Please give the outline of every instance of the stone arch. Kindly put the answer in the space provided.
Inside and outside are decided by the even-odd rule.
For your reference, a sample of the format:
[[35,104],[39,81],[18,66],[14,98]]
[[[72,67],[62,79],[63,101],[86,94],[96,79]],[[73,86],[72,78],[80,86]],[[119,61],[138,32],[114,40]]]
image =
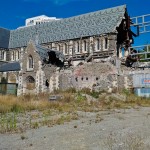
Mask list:
[[35,79],[31,76],[27,76],[25,80],[26,82],[26,89],[31,90],[35,89]]

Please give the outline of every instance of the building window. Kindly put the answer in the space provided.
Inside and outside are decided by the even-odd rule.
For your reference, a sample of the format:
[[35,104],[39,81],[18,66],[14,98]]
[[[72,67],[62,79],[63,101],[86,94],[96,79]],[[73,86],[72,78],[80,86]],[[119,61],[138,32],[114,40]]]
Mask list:
[[49,80],[47,79],[45,83],[46,87],[49,87]]
[[15,52],[13,50],[12,55],[12,60],[15,60]]
[[5,58],[5,52],[3,50],[2,55],[2,60],[6,59]]
[[59,44],[58,49],[60,52],[61,50],[61,46]]
[[61,50],[60,45],[57,45],[57,50],[60,51]]
[[84,51],[87,51],[87,43],[88,42],[84,41]]
[[64,48],[65,50],[65,54],[67,54],[67,44],[65,42]]
[[79,54],[80,50],[80,44],[81,43],[77,42],[77,51]]
[[78,82],[78,78],[77,77],[75,78],[76,82]]
[[108,49],[108,38],[105,38],[105,49]]
[[96,43],[97,47],[97,50],[100,50],[100,39],[97,39]]
[[16,51],[16,58],[18,61],[19,57],[19,51]]
[[28,58],[28,67],[29,69],[33,69],[33,57],[30,55]]
[[6,51],[0,51],[0,60],[6,60]]

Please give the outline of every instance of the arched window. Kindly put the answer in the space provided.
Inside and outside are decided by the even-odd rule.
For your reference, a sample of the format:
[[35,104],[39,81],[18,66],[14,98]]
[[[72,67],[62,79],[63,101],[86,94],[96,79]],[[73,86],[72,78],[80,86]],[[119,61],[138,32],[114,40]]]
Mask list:
[[100,50],[100,39],[97,39],[96,43],[97,49],[98,50]]
[[49,87],[49,80],[47,79],[45,83],[46,87]]
[[59,44],[58,48],[59,52],[61,50],[61,46]]
[[60,51],[61,50],[61,46],[59,45],[57,45],[57,50]]
[[87,42],[85,40],[83,44],[84,44],[84,51],[87,51]]
[[18,50],[18,60],[20,58],[20,54]]
[[33,68],[33,57],[30,55],[29,54],[28,61],[28,68],[31,69]]
[[65,50],[65,54],[67,54],[67,44],[65,42],[64,48]]
[[5,52],[3,50],[2,55],[2,60],[6,59],[5,58]]
[[12,60],[15,60],[15,52],[13,50],[12,55]]
[[18,61],[19,57],[19,51],[16,51],[16,58]]
[[81,43],[77,42],[77,52],[80,52],[80,44]]
[[108,49],[108,38],[105,38],[105,49]]

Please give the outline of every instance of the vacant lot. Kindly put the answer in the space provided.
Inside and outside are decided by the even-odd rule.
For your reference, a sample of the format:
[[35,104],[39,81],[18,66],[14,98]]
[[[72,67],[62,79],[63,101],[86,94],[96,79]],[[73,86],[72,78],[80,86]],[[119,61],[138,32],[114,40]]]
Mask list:
[[150,150],[150,101],[148,100],[139,98],[133,95],[123,94],[119,94],[81,93],[63,93],[63,99],[51,102],[47,101],[48,98],[45,94],[37,97],[31,96],[19,97],[21,98],[2,96],[0,98],[0,111],[1,115],[0,120],[0,150],[71,150]]
[[30,129],[25,132],[21,133],[13,134],[0,134],[0,149],[3,150],[63,150],[120,150],[124,149],[127,150],[150,150],[150,108],[139,107],[135,109],[120,109],[122,110],[117,109],[112,111],[90,112],[83,113],[79,111],[79,120],[73,121],[69,123],[65,123],[62,125],[57,125],[49,127],[48,126],[44,126],[37,129]]

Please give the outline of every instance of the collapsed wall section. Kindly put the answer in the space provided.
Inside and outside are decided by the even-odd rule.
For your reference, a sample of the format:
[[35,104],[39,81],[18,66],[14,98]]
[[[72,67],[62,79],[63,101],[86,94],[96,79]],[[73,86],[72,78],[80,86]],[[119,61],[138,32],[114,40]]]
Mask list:
[[[129,88],[133,85],[129,84],[131,83],[131,80],[130,75],[126,74],[122,74],[118,75],[116,68],[110,63],[109,62],[101,63],[100,62],[96,63],[95,62],[93,63],[88,63],[75,67],[70,68],[68,69],[62,70],[59,72],[53,74],[53,80],[55,76],[55,83],[56,81],[58,82],[52,85],[56,85],[57,83],[57,89],[64,90],[71,88],[76,88],[74,89],[80,90],[84,88],[88,88],[92,90],[99,91],[105,90],[108,91],[119,90],[127,88]],[[53,91],[53,87],[51,87],[51,91]],[[56,79],[57,77],[57,81]]]

